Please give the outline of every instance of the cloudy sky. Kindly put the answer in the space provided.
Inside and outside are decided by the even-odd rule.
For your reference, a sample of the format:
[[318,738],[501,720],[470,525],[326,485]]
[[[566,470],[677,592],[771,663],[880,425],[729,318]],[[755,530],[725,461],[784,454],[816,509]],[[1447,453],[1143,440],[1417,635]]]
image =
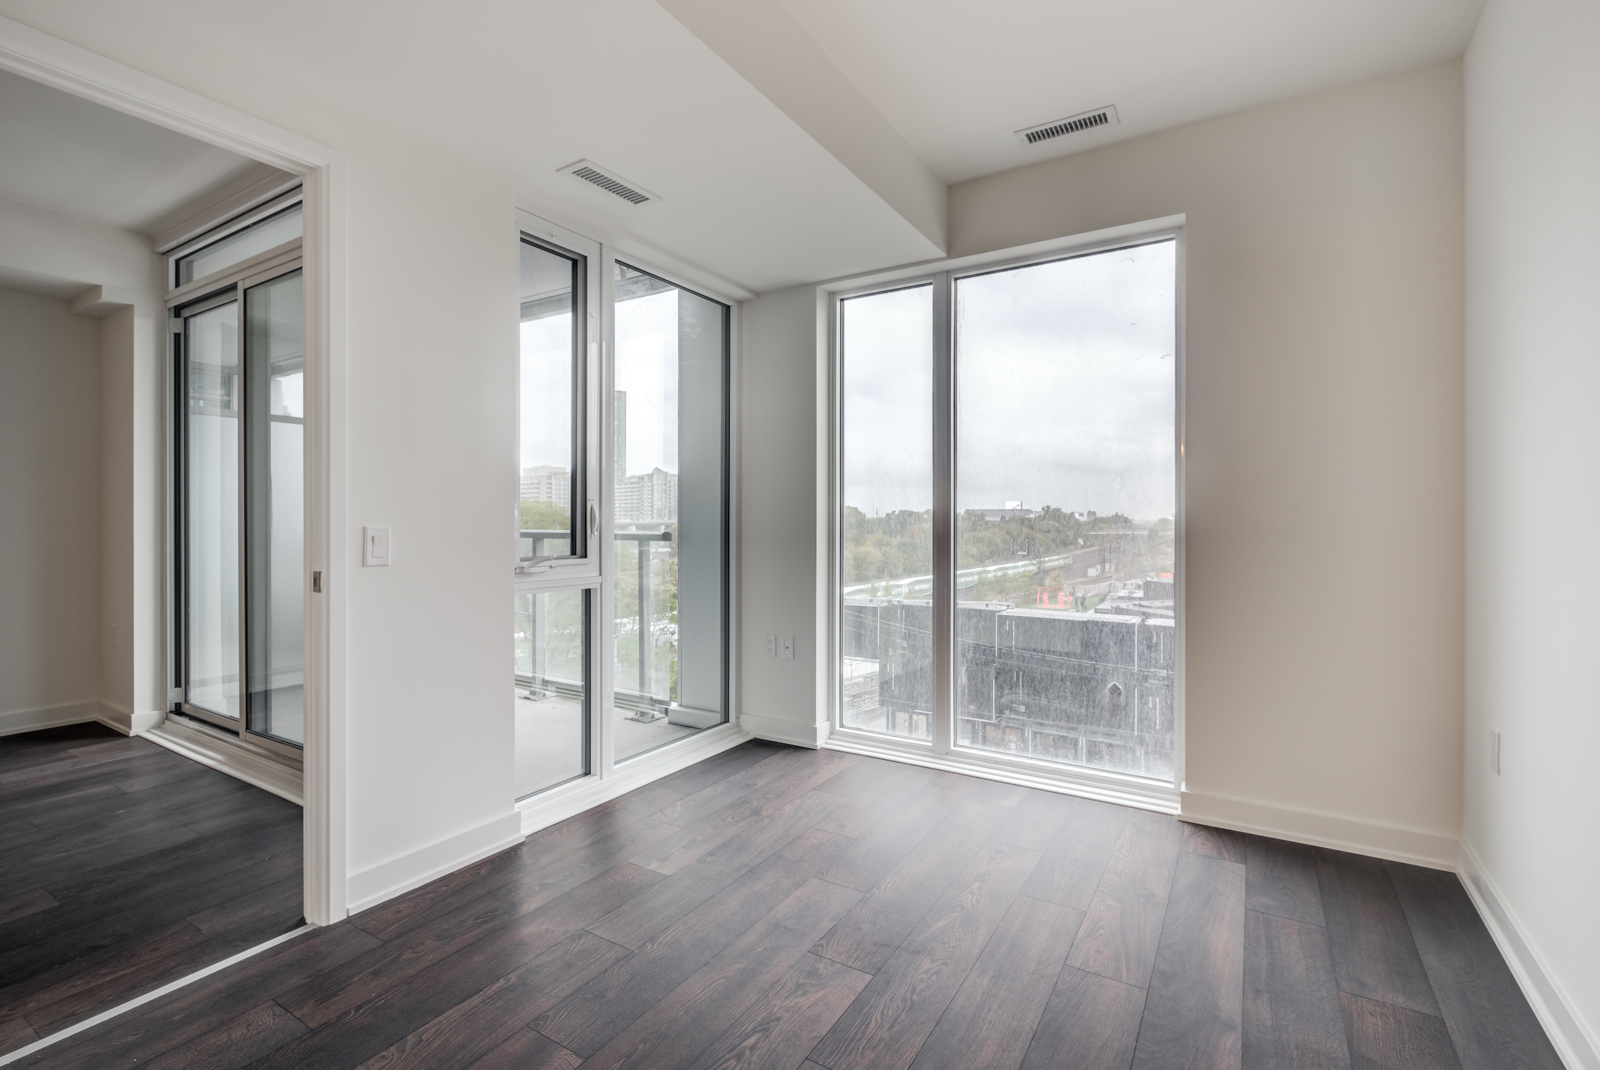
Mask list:
[[[657,466],[672,473],[678,469],[678,356],[677,351],[678,291],[672,290],[618,303],[615,310],[616,389],[627,392],[627,473],[647,473]],[[521,466],[548,465],[571,466],[571,315],[564,314],[525,321],[521,324]]]
[[[1047,504],[1074,511],[1119,512],[1143,519],[1174,515],[1174,364],[1174,243],[1166,242],[962,279],[956,286],[958,508],[994,507],[1017,501],[1033,509]],[[931,287],[924,287],[847,300],[843,310],[844,501],[874,516],[899,508],[925,509],[931,506]]]

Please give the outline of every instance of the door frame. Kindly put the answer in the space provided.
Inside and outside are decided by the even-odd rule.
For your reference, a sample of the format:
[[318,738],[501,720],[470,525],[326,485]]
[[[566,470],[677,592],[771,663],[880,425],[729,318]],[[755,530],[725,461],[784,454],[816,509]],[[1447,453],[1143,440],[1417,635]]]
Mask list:
[[[301,177],[304,198],[305,331],[306,335],[305,568],[322,576],[322,593],[307,596],[305,621],[306,663],[304,778],[304,916],[312,924],[328,924],[347,916],[346,648],[348,560],[338,549],[347,545],[345,457],[346,160],[336,150],[12,20],[0,16],[0,68]],[[170,659],[163,650],[164,673],[170,673]],[[161,576],[162,589],[170,585],[171,574]],[[170,677],[160,691],[169,694]],[[158,515],[171,516],[163,505]]]

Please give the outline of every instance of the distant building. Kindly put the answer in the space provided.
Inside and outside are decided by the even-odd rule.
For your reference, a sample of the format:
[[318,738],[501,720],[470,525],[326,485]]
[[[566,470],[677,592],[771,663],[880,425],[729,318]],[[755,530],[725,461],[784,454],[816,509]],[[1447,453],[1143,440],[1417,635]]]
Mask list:
[[1022,519],[1034,517],[1038,511],[1034,509],[1021,507],[1020,503],[1014,503],[1008,502],[1005,507],[981,509],[977,510],[983,517],[987,521],[993,522],[1005,519]]
[[657,467],[648,473],[620,478],[616,486],[615,514],[617,521],[651,521],[674,523],[678,520],[678,476]]
[[[1163,779],[1173,771],[1176,630],[1173,618],[1139,612],[1107,614],[1019,608],[1007,602],[958,602],[959,623],[955,688],[956,742]],[[926,737],[933,702],[932,602],[912,599],[844,598],[842,648],[846,667],[844,723],[849,727]]]
[[526,501],[549,502],[568,508],[571,503],[571,476],[567,467],[540,465],[522,469],[520,498]]

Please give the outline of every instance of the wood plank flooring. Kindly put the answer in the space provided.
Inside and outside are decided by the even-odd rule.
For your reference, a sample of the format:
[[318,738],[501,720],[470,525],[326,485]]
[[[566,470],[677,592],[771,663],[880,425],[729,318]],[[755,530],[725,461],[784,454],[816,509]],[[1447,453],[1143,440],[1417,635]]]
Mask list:
[[1194,826],[1165,816],[834,752],[749,743],[529,837],[522,845],[335,925],[318,930],[34,1056],[26,1065],[55,1068],[493,1070],[500,1068],[863,1070],[1173,1070],[1177,1068],[1474,1070],[1483,1067],[1559,1070],[1559,1062],[1453,876]]
[[[301,808],[142,739],[125,737],[102,725],[85,723],[0,738],[0,1054],[18,1048],[295,927],[301,918]],[[263,1013],[251,1036],[274,1035],[286,1025],[277,1013]]]

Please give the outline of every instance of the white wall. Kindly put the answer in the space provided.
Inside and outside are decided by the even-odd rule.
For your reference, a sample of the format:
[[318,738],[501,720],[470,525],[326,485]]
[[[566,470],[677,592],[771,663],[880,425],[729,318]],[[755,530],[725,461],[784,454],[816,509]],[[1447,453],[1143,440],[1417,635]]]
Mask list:
[[99,330],[95,320],[72,315],[66,300],[0,289],[0,733],[84,718],[99,693],[98,664],[100,619]]
[[[512,572],[517,422],[515,185],[507,175],[416,138],[290,80],[173,31],[170,23],[119,4],[55,5],[6,2],[0,9],[43,31],[342,153],[344,229],[339,251],[344,354],[342,471],[348,507],[333,523],[347,535],[332,581],[342,582],[347,628],[333,640],[345,657],[347,779],[345,836],[351,899],[372,902],[430,873],[516,839],[521,825],[513,809]],[[361,568],[359,536],[362,524],[389,524],[393,530],[393,565]]]
[[[1600,296],[1600,9],[1591,0],[1490,0],[1466,58],[1467,203],[1466,682],[1464,868],[1507,940],[1508,957],[1532,980],[1529,994],[1571,1067],[1600,1067],[1600,918],[1593,909],[1600,855],[1593,829],[1600,802],[1593,761],[1600,750],[1600,631],[1595,612],[1600,586],[1595,532],[1600,528],[1600,484],[1593,459],[1600,454],[1600,336],[1594,324]],[[1502,732],[1502,771],[1488,771],[1489,731]]]
[[[1187,215],[1188,634],[1186,811],[1211,821],[1443,865],[1454,864],[1460,814],[1462,627],[1462,137],[1460,64],[1453,62],[1228,116],[957,185],[950,193],[952,256],[965,256],[1182,213]],[[816,437],[810,395],[815,373],[815,322],[800,291],[782,291],[745,306],[744,710],[809,724],[822,695],[802,662],[775,664],[760,656],[762,632],[815,634],[819,613],[804,563],[813,516]],[[782,391],[757,408],[756,394]]]
[[[125,729],[152,722],[164,708],[161,567],[165,451],[162,421],[162,322],[160,262],[142,238],[128,232],[0,200],[0,277],[32,280],[32,287],[78,296],[70,305],[85,317],[99,317],[97,377],[92,405],[98,409],[99,539],[94,570],[99,576],[100,623],[84,671],[97,681],[88,697],[99,701],[97,711],[79,710],[79,716],[99,715]],[[95,318],[81,319],[93,333]]]
[[[819,400],[816,362],[819,303],[816,286],[801,286],[765,294],[741,305],[739,460],[740,467],[739,648],[741,725],[763,737],[816,747],[826,736],[826,607],[812,565],[826,536],[827,516],[818,496],[818,475],[825,471],[825,443],[817,434],[819,415],[825,415],[825,400]],[[794,660],[765,657],[764,636],[794,634],[796,645]]]

